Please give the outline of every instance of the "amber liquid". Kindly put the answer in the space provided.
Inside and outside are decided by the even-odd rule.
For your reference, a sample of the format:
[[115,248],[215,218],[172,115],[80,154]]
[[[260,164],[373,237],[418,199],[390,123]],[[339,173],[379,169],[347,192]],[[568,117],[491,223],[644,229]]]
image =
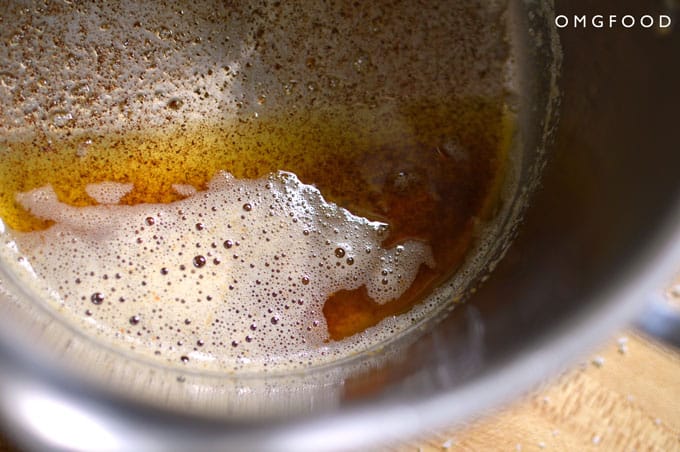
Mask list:
[[406,312],[433,288],[455,272],[474,243],[476,224],[491,217],[503,177],[510,132],[508,118],[501,99],[450,100],[446,102],[431,101],[381,109],[331,109],[293,115],[273,115],[235,124],[179,124],[160,130],[62,136],[57,140],[41,135],[0,148],[0,216],[9,228],[23,232],[49,228],[49,223],[32,216],[16,203],[15,194],[51,184],[62,202],[77,206],[97,204],[85,191],[86,184],[105,181],[132,182],[135,188],[122,199],[123,204],[170,202],[182,198],[170,188],[174,184],[189,184],[202,189],[217,171],[225,170],[240,178],[256,178],[278,170],[293,171],[304,183],[316,185],[327,200],[334,202],[356,214],[389,223],[389,237],[382,245],[389,246],[412,238],[430,243],[436,263],[434,270],[422,266],[415,282],[402,297],[381,306],[369,299],[364,288],[335,293],[326,302],[323,310],[331,338],[335,340],[357,333],[387,317]]

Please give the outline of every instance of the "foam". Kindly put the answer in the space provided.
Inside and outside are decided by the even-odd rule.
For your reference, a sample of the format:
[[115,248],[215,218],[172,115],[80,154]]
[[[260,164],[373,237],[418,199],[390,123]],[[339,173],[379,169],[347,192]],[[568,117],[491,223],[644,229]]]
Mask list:
[[100,183],[92,184],[88,184],[85,189],[87,194],[101,204],[118,204],[122,198],[133,189],[133,183],[102,182]]
[[175,192],[183,196],[191,196],[197,193],[197,189],[191,185],[185,184],[173,184],[172,187]]
[[75,207],[60,203],[50,185],[17,195],[17,201],[35,216],[56,221],[48,230],[26,233],[12,232],[13,239],[38,279],[44,282],[60,312],[117,347],[129,348],[145,356],[184,366],[237,370],[287,369],[338,359],[368,348],[390,336],[389,329],[356,336],[333,346],[327,343],[328,335],[322,308],[329,295],[341,289],[349,290],[365,286],[370,297],[379,304],[399,297],[411,285],[421,265],[435,266],[429,245],[412,240],[387,249],[380,245],[389,234],[388,224],[367,220],[325,200],[315,187],[301,183],[294,174],[281,172],[256,180],[238,180],[224,171],[215,176],[205,191],[198,191],[183,200],[167,204],[114,205]]

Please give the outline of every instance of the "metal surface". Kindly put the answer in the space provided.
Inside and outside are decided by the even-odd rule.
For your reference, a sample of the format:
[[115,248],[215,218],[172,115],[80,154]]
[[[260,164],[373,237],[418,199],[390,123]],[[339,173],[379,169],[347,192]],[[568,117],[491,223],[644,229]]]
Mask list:
[[651,298],[646,309],[642,314],[640,318],[636,320],[635,326],[650,336],[663,341],[668,344],[680,348],[680,314],[676,309],[672,308],[662,296],[658,295]]
[[[532,203],[518,237],[499,266],[466,307],[454,310],[446,319],[430,327],[416,342],[395,345],[396,353],[358,373],[340,378],[335,384],[299,385],[310,375],[288,383],[291,398],[307,406],[313,414],[270,419],[249,418],[245,421],[193,414],[186,414],[118,396],[94,384],[64,373],[53,360],[38,353],[38,344],[16,344],[23,331],[10,324],[0,330],[0,387],[3,418],[19,443],[34,449],[54,448],[152,450],[313,450],[364,447],[464,419],[484,408],[499,404],[553,373],[613,330],[634,318],[644,307],[646,296],[666,282],[680,261],[680,208],[676,168],[680,168],[675,115],[680,97],[680,65],[675,57],[680,51],[680,32],[659,34],[652,30],[564,29],[561,34],[564,57],[561,79],[560,124],[540,191]],[[532,86],[543,89],[531,96],[539,116],[544,113],[550,76],[544,62],[526,63]],[[646,11],[634,2],[610,2],[612,13],[659,13],[659,4]],[[590,14],[590,2],[558,2],[556,9],[559,14]],[[547,39],[551,33],[535,29],[528,39]],[[175,379],[157,370],[157,380]],[[336,396],[329,405],[321,399],[330,393]]]

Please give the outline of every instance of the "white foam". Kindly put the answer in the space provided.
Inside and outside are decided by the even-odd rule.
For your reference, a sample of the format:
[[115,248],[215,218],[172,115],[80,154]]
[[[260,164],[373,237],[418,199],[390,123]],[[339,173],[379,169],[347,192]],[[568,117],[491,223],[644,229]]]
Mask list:
[[101,204],[118,204],[122,198],[133,189],[133,183],[104,182],[100,182],[102,183],[88,184],[85,189],[87,194]]
[[[370,297],[381,304],[398,297],[411,285],[421,265],[435,266],[429,245],[412,240],[388,249],[380,245],[390,232],[387,224],[363,218],[324,200],[318,189],[301,183],[294,174],[281,172],[259,180],[237,180],[227,173],[219,173],[210,183],[208,189],[171,204],[110,205],[74,207],[60,203],[50,186],[17,195],[17,201],[34,215],[57,222],[45,231],[11,234],[39,279],[59,295],[54,301],[62,306],[60,311],[116,346],[134,347],[135,352],[181,365],[248,370],[290,368],[329,360],[328,334],[322,308],[329,295],[342,289],[350,290],[365,286]],[[332,350],[333,359],[369,348],[390,335],[386,334],[359,335]]]
[[194,187],[188,184],[173,184],[172,187],[175,192],[183,196],[191,196],[197,193],[197,189]]

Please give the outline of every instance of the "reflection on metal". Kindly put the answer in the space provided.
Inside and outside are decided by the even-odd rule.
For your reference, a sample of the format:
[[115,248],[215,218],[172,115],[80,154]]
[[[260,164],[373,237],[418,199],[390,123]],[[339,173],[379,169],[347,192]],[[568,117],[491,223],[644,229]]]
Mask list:
[[671,307],[661,294],[656,294],[651,301],[641,317],[635,321],[635,325],[647,334],[680,348],[680,311]]

